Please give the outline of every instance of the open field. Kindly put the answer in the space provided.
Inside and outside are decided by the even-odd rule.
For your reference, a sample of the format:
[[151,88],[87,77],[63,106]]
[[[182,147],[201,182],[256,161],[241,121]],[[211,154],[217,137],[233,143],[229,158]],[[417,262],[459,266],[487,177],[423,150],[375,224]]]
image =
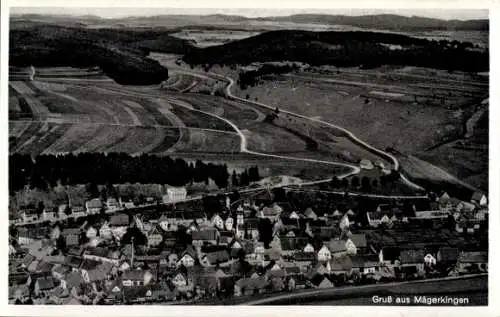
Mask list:
[[204,47],[216,45],[220,45],[228,42],[241,39],[255,35],[259,34],[261,32],[256,32],[240,30],[226,30],[222,29],[212,30],[205,30],[202,28],[197,29],[190,29],[184,30],[171,35],[183,39],[190,40],[194,42],[196,46],[200,47]]

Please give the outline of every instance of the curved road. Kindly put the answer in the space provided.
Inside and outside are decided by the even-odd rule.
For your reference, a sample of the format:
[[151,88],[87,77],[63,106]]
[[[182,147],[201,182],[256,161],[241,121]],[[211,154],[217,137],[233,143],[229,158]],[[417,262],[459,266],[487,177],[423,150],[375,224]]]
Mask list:
[[[379,155],[390,159],[393,163],[395,170],[399,170],[399,163],[396,157],[391,154],[376,148],[355,136],[352,132],[344,128],[334,124],[328,122],[313,118],[289,111],[284,110],[280,109],[280,112],[284,113],[300,118],[326,125],[339,130],[343,132],[347,135],[349,139],[358,144],[364,147],[370,151],[375,152]],[[232,94],[231,89],[235,82],[232,78],[214,73],[210,72],[209,71],[209,75],[228,82],[228,86],[226,88],[226,92],[227,96],[233,99],[240,101],[257,105],[271,110],[275,110],[275,108],[265,104],[258,102],[244,99],[239,97]],[[401,178],[403,182],[409,186],[415,189],[419,190],[423,190],[422,187],[412,182],[403,175],[401,173]],[[181,70],[176,71],[178,72],[188,74],[195,76],[198,74],[196,72],[192,72]]]

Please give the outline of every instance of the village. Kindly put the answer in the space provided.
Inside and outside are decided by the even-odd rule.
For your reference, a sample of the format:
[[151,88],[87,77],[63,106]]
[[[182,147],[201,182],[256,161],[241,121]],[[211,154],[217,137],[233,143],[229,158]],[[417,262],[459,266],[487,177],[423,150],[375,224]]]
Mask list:
[[476,192],[470,199],[461,200],[444,193],[404,200],[368,198],[277,188],[242,194],[221,195],[192,199],[188,198],[185,188],[169,188],[161,201],[148,200],[148,205],[138,207],[126,197],[108,197],[106,201],[96,198],[88,201],[82,206],[72,206],[70,201],[52,209],[22,211],[22,222],[9,228],[9,303],[14,304],[82,304],[195,303],[199,301],[250,297],[260,294],[291,292],[302,289],[352,287],[362,285],[484,273],[488,272],[488,203],[485,195]]

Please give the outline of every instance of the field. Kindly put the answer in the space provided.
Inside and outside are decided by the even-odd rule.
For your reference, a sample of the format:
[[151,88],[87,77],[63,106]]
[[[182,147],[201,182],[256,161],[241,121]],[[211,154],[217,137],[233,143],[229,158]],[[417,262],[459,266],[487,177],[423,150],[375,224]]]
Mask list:
[[488,79],[474,74],[456,73],[409,67],[400,68],[390,67],[373,70],[341,69],[322,67],[307,71],[279,76],[272,76],[257,86],[241,90],[236,86],[234,90],[243,98],[247,97],[283,109],[299,113],[336,124],[346,128],[364,140],[382,149],[391,148],[405,155],[412,154],[424,160],[428,160],[439,167],[479,188],[487,189],[487,152],[476,149],[482,144],[487,144],[487,138],[470,140],[467,142],[475,145],[475,150],[463,150],[458,148],[455,142],[465,134],[465,123],[473,114],[477,106],[488,94]]
[[187,29],[173,34],[171,35],[179,38],[193,41],[196,46],[200,47],[204,47],[216,45],[220,45],[228,42],[241,39],[259,34],[261,32],[256,32],[241,30],[232,30],[230,29],[226,30],[222,29],[212,30],[208,30],[201,28],[197,29]]

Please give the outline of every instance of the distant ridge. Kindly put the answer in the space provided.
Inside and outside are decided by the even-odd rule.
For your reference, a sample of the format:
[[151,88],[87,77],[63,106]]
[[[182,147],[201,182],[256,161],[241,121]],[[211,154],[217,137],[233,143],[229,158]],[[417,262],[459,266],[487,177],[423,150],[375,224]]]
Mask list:
[[289,22],[303,24],[342,25],[370,29],[379,29],[407,31],[414,30],[476,30],[485,31],[489,30],[489,19],[465,20],[446,20],[414,16],[409,17],[400,15],[390,14],[386,14],[355,16],[319,14],[298,14],[287,16],[276,16],[251,18],[238,15],[212,14],[208,15],[166,14],[151,16],[132,16],[120,18],[104,18],[93,15],[76,16],[66,15],[22,14],[12,14],[11,19],[41,20],[47,22],[52,18],[55,22],[76,21],[83,23],[88,22],[88,24],[97,23],[118,23],[133,26],[138,24],[143,25],[159,26],[159,22],[164,22],[166,26],[176,26],[180,27],[190,25],[212,25],[243,22],[270,21],[273,22]]

